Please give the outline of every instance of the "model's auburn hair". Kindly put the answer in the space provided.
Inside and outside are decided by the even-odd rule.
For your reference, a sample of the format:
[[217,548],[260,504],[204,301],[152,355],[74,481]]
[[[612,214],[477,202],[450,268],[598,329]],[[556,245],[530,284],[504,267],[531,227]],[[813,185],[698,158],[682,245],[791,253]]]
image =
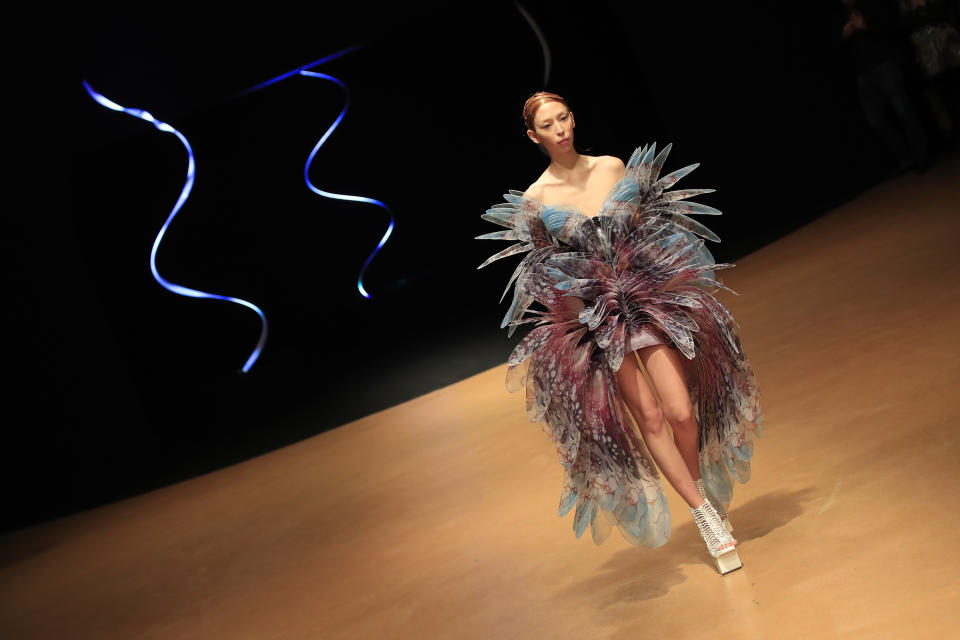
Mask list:
[[536,113],[543,104],[552,101],[560,102],[569,110],[569,106],[564,98],[555,93],[544,91],[538,91],[529,97],[524,104],[523,113],[523,119],[527,129],[531,130],[535,130],[534,119]]

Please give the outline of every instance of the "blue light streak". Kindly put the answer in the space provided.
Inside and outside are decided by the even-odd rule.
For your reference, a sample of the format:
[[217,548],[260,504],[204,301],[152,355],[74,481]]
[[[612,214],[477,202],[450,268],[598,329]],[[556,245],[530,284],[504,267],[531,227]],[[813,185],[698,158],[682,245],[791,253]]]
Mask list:
[[235,95],[235,98],[251,93],[296,75],[319,78],[332,81],[342,88],[346,96],[344,107],[333,123],[322,136],[309,155],[304,170],[304,178],[308,188],[318,195],[331,199],[361,202],[378,205],[386,211],[390,217],[390,223],[382,238],[363,264],[357,279],[357,289],[363,297],[370,299],[370,295],[365,289],[362,282],[364,274],[373,258],[391,235],[395,226],[395,218],[387,204],[375,199],[359,196],[332,193],[320,189],[313,184],[309,177],[309,168],[319,149],[344,118],[350,102],[349,91],[343,82],[331,75],[310,71],[310,69],[354,51],[368,43],[361,43],[339,51],[249,88]]
[[266,87],[298,74],[303,70],[307,70],[319,65],[335,59],[352,52],[368,44],[364,42],[347,48],[324,57],[285,73],[266,81],[244,90],[232,97],[238,98]]
[[357,279],[357,287],[361,295],[369,300],[370,296],[363,286],[363,276],[373,258],[391,235],[395,225],[395,219],[389,207],[381,201],[368,197],[335,193],[321,190],[312,183],[309,177],[309,168],[314,158],[321,147],[344,118],[350,103],[349,91],[342,81],[330,75],[301,69],[300,74],[304,76],[325,79],[333,82],[343,89],[346,97],[344,105],[340,113],[314,147],[309,155],[304,168],[304,178],[308,188],[313,192],[323,197],[340,200],[368,203],[377,205],[384,209],[390,217],[390,222],[387,229],[382,238],[363,264]]
[[187,150],[188,160],[186,181],[178,199],[155,239],[150,254],[150,269],[156,281],[167,290],[186,297],[216,299],[232,302],[246,307],[254,311],[261,319],[261,333],[255,348],[246,361],[241,370],[244,373],[248,372],[258,358],[263,349],[268,331],[267,321],[263,312],[255,305],[242,299],[199,291],[170,282],[161,276],[156,267],[156,255],[163,237],[170,224],[189,196],[195,180],[195,161],[192,148],[185,136],[168,124],[156,119],[152,114],[143,110],[127,108],[115,103],[93,89],[87,82],[83,81],[84,87],[93,100],[106,108],[133,116],[151,123],[160,131],[173,134],[178,138]]
[[550,74],[552,57],[549,46],[543,33],[528,11],[518,2],[514,2],[516,7],[534,32],[540,44],[544,59],[544,68],[543,87],[548,86]]

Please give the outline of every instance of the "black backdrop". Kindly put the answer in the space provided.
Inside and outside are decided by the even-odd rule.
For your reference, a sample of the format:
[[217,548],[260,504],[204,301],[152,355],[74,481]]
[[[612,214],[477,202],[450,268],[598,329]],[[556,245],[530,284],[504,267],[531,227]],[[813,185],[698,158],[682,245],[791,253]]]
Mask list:
[[[165,5],[30,16],[19,23],[19,86],[35,100],[16,120],[25,203],[12,213],[8,306],[14,322],[7,400],[4,529],[15,528],[115,500],[251,457],[462,379],[504,361],[516,340],[497,328],[505,307],[496,303],[515,260],[475,269],[499,244],[471,239],[494,228],[478,216],[509,188],[523,189],[541,173],[546,161],[524,137],[519,111],[528,94],[543,87],[567,96],[577,117],[577,146],[590,155],[628,155],[643,142],[675,143],[668,167],[703,164],[684,184],[719,189],[702,200],[726,212],[706,221],[724,240],[711,248],[719,261],[731,261],[795,229],[880,180],[890,166],[869,134],[830,37],[839,26],[833,3],[760,3],[731,9],[727,3],[523,3],[551,47],[551,74],[545,86],[542,45],[513,2],[467,6],[436,4],[295,8],[274,2],[250,12],[234,7],[198,15],[192,6]],[[230,303],[177,297],[154,282],[148,270],[149,247],[183,186],[187,158],[181,143],[146,123],[96,105],[81,87],[82,79],[117,103],[149,111],[184,132],[197,154],[196,187],[159,248],[159,272],[177,284],[251,300],[265,311],[271,326],[266,348],[250,374],[237,373],[258,338],[259,320],[251,311]],[[364,277],[373,299],[361,299],[355,284],[360,266],[386,228],[387,215],[374,205],[328,201],[307,191],[302,175],[307,154],[342,108],[344,94],[333,82],[296,76],[239,98],[242,90],[331,53],[361,43],[353,52],[315,69],[341,78],[351,90],[351,111],[315,159],[310,178],[323,189],[378,198],[393,208],[397,228]]]

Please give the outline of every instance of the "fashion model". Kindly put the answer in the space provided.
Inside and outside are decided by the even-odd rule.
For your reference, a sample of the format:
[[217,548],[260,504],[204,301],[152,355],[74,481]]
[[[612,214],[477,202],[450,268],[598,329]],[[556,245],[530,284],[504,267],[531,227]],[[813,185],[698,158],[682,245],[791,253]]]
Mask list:
[[[559,507],[561,517],[575,506],[573,528],[578,538],[589,525],[595,544],[604,543],[614,525],[629,543],[656,547],[666,543],[672,526],[657,467],[684,500],[722,574],[742,567],[726,510],[732,497],[733,482],[748,482],[754,439],[761,431],[760,391],[734,328],[736,320],[712,294],[726,288],[714,273],[733,264],[716,264],[703,239],[720,239],[689,215],[721,213],[717,209],[686,200],[711,189],[669,190],[697,164],[660,176],[671,145],[656,153],[655,144],[637,149],[626,166],[618,157],[581,155],[574,149],[574,116],[562,96],[541,91],[528,98],[522,112],[528,138],[549,153],[550,165],[525,192],[510,190],[504,203],[491,208],[481,217],[508,229],[478,237],[520,241],[486,260],[480,268],[498,259],[526,252],[503,293],[514,287],[513,300],[501,326],[536,325],[519,343],[508,360],[507,390],[525,389],[528,416],[540,424],[554,444],[565,472]],[[642,437],[630,423],[629,412]]]

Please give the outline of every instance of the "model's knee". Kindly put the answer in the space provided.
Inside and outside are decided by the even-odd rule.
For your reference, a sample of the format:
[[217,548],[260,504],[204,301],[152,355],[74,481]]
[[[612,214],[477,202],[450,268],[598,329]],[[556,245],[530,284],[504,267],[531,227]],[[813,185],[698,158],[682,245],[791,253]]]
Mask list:
[[638,419],[638,425],[643,435],[657,436],[664,432],[666,428],[666,424],[664,415],[660,407],[645,409],[635,414]]
[[698,433],[698,427],[691,408],[688,404],[687,406],[675,407],[668,408],[666,412],[666,418],[669,422],[675,433]]

